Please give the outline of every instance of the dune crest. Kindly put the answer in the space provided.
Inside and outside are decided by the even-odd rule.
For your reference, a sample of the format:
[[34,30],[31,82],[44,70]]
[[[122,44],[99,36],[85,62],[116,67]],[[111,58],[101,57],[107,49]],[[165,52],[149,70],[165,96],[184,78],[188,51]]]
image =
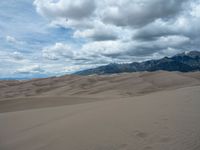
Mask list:
[[68,96],[72,97],[73,96],[77,97],[78,96],[95,97],[99,95],[104,96],[112,97],[113,96],[122,97],[130,95],[131,96],[139,95],[152,92],[169,89],[174,89],[184,87],[192,86],[200,84],[200,72],[189,73],[169,72],[161,71],[156,72],[150,72],[132,73],[128,73],[109,75],[102,75],[84,76],[68,75],[60,77],[56,77],[41,79],[36,79],[25,81],[0,81],[0,99],[9,98],[14,98],[21,97],[19,98],[34,96],[56,96],[63,97]]
[[50,107],[83,103],[90,102],[94,102],[103,100],[133,97],[166,90],[173,90],[186,87],[196,86],[200,85],[200,72],[187,73],[158,71],[159,72],[126,73],[120,74],[106,75],[82,76],[68,75],[60,77],[56,77],[41,79],[36,79],[25,81],[0,81],[0,112],[5,112],[37,108]]

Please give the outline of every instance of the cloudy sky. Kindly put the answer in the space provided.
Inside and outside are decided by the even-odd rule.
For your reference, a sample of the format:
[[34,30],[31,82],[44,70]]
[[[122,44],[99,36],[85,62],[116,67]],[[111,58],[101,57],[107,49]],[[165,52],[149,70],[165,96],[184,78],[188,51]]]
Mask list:
[[116,62],[119,63],[129,62],[160,58],[164,56],[170,56],[184,51],[193,50],[200,50],[200,0],[72,0],[0,0],[0,78],[14,77],[25,78],[60,75],[83,69]]

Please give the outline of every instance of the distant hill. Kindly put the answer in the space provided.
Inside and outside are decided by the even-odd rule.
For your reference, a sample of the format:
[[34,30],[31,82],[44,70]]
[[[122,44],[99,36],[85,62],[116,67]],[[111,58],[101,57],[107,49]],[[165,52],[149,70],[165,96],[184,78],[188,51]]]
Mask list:
[[96,74],[100,75],[107,74],[111,74],[127,72],[131,72],[150,71],[150,72],[155,71],[161,70],[168,71],[178,71],[182,72],[199,71],[200,69],[200,52],[198,51],[189,51],[191,52],[186,52],[178,54],[172,57],[165,57],[161,59],[157,60],[152,60],[141,62],[135,62],[127,64],[116,64],[116,63],[98,67],[97,68],[89,69],[77,72],[74,74],[81,75],[87,75]]

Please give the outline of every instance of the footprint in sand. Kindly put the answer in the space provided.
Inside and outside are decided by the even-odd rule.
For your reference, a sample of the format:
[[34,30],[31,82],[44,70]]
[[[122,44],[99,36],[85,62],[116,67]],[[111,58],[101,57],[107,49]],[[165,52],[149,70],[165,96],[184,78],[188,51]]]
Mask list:
[[138,130],[134,132],[137,133],[135,135],[140,138],[145,138],[149,135],[145,132],[141,131]]

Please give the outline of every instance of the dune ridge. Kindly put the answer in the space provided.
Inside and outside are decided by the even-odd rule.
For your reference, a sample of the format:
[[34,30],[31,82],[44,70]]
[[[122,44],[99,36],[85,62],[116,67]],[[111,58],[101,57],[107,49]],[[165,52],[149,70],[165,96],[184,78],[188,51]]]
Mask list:
[[55,77],[43,79],[35,79],[27,81],[0,81],[0,150],[84,150],[179,150],[200,150],[200,99],[200,72],[185,73],[157,71],[159,72],[145,72],[104,75],[100,76],[96,75],[92,76],[74,76],[68,75],[60,77]]
[[156,72],[150,72],[132,73],[128,73],[109,75],[102,75],[84,76],[68,75],[60,77],[56,77],[41,79],[36,79],[25,81],[0,81],[0,99],[9,98],[25,97],[34,96],[71,96],[69,97],[76,96],[88,96],[95,97],[99,95],[110,96],[114,96],[110,93],[115,92],[115,96],[119,97],[121,96],[123,97],[127,95],[133,96],[152,92],[160,90],[164,90],[168,89],[184,87],[198,85],[200,84],[200,72],[189,73],[171,72],[160,71]]
[[25,81],[0,81],[0,112],[5,112],[22,110],[56,106],[69,105],[89,102],[93,102],[110,99],[126,98],[148,94],[149,93],[175,89],[200,85],[200,72],[187,73],[173,72],[157,71],[159,72],[148,72],[128,73],[108,75],[80,76],[72,75],[68,75],[60,77],[54,77],[42,79],[36,79]]
[[59,107],[54,107],[34,109],[5,113],[0,113],[0,150],[25,150],[29,149],[34,150],[64,150],[68,149],[73,150],[170,150],[175,150],[179,149],[184,150],[199,150],[200,146],[199,136],[200,134],[200,113],[199,109],[200,103],[199,98],[200,86],[193,86],[167,91],[162,91],[134,97],[129,97],[120,99],[109,99],[102,101],[98,101],[90,103],[81,103],[74,105],[63,105]]

